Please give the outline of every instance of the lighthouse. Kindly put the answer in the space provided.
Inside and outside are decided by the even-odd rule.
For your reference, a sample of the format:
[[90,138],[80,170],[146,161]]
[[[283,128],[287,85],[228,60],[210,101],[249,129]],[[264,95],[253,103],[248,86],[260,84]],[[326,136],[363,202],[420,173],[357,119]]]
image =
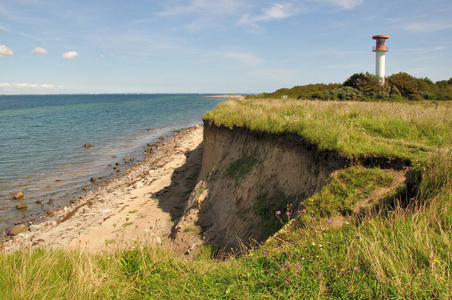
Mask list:
[[385,53],[389,51],[388,48],[385,43],[386,39],[390,39],[388,35],[376,35],[371,38],[376,40],[376,46],[373,47],[372,51],[377,53],[376,54],[376,71],[375,75],[379,77],[381,85],[384,85],[385,79]]

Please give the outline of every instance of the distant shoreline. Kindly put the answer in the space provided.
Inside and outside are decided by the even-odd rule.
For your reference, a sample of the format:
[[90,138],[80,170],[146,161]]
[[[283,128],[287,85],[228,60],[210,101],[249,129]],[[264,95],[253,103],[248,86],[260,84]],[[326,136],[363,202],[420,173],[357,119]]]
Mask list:
[[217,95],[207,96],[205,97],[220,98],[236,98],[240,99],[245,97],[244,96],[236,94],[226,94],[222,95]]

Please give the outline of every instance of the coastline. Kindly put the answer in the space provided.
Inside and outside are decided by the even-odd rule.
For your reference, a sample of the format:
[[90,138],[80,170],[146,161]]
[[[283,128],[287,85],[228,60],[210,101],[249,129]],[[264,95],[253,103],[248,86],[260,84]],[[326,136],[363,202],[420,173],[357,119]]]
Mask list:
[[245,97],[241,95],[235,94],[225,94],[223,95],[218,95],[208,96],[206,97],[217,98],[229,98],[240,99],[244,99]]
[[147,156],[140,162],[128,168],[125,172],[100,186],[97,190],[88,192],[76,203],[57,211],[55,216],[42,223],[30,226],[30,230],[19,234],[5,241],[2,245],[3,250],[9,252],[28,249],[41,248],[63,248],[68,249],[81,248],[91,251],[107,251],[124,247],[136,247],[142,243],[174,248],[169,238],[174,223],[182,213],[189,195],[194,186],[201,167],[203,130],[203,126],[195,126],[187,129],[182,129],[179,133],[158,144],[158,150]]

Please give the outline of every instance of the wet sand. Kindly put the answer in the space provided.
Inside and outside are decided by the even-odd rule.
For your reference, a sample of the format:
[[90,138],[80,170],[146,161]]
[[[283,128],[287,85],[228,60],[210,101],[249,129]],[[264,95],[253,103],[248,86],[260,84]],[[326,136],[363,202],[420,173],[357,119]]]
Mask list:
[[129,168],[121,175],[109,181],[96,190],[85,195],[77,203],[63,209],[44,222],[30,227],[30,231],[22,233],[4,242],[2,247],[6,252],[36,248],[64,248],[68,249],[81,248],[90,251],[108,251],[112,249],[139,247],[143,244],[174,248],[169,237],[173,226],[177,220],[182,214],[189,196],[195,185],[201,166],[203,129],[202,125],[184,130],[160,144],[158,151],[146,156],[142,161]]

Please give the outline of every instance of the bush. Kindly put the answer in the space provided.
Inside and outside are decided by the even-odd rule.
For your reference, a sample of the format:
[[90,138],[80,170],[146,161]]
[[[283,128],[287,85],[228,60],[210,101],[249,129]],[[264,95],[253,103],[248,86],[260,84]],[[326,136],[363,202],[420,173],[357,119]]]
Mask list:
[[330,90],[331,95],[332,95],[339,100],[361,100],[363,95],[362,94],[359,90],[350,86],[344,86]]

